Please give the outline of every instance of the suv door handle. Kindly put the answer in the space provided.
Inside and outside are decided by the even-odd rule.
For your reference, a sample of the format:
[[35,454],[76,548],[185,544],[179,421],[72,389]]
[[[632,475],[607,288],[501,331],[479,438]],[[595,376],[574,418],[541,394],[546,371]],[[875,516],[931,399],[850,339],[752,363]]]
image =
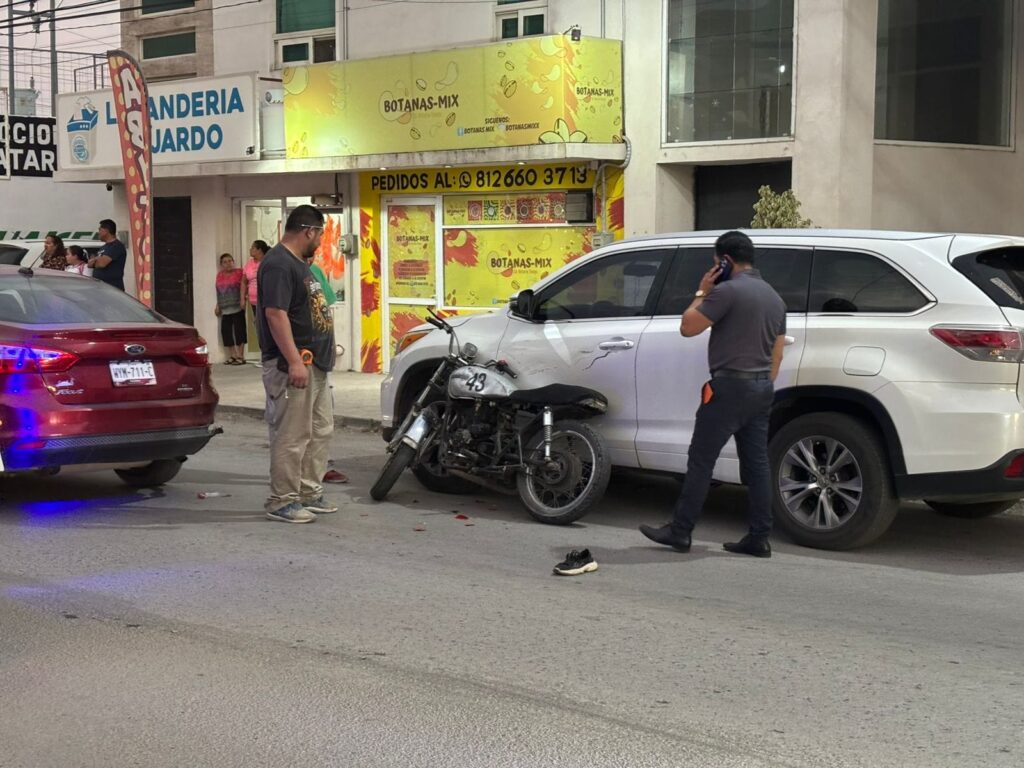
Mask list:
[[631,349],[634,345],[634,341],[619,338],[599,343],[599,349],[603,350],[626,349]]
[[796,340],[795,337],[789,335],[785,335],[784,340],[784,345],[787,346],[794,344]]

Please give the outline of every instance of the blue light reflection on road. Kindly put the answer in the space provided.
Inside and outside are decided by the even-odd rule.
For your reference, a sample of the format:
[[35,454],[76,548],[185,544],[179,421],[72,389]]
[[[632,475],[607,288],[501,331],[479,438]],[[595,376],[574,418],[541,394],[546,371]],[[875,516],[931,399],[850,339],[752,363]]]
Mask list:
[[113,507],[118,507],[141,501],[145,501],[148,497],[137,495],[124,495],[113,497],[105,496],[87,499],[34,501],[22,501],[16,506],[22,511],[22,523],[34,527],[45,527],[62,524],[77,516],[89,515],[92,511],[103,511]]

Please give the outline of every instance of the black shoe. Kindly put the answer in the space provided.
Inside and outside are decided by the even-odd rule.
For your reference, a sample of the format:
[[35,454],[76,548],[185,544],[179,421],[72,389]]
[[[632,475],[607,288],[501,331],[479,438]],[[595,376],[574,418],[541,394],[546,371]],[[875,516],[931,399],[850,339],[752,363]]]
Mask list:
[[739,542],[723,543],[723,549],[731,553],[744,554],[764,558],[770,558],[772,554],[770,543],[766,537],[761,537],[748,534]]
[[588,548],[581,551],[574,550],[569,552],[566,556],[565,560],[554,567],[554,573],[558,575],[568,576],[579,575],[598,570],[598,565],[591,555]]
[[649,539],[657,543],[672,547],[677,551],[685,553],[690,551],[691,545],[691,534],[679,534],[674,532],[670,523],[658,528],[646,525],[639,526],[639,531]]

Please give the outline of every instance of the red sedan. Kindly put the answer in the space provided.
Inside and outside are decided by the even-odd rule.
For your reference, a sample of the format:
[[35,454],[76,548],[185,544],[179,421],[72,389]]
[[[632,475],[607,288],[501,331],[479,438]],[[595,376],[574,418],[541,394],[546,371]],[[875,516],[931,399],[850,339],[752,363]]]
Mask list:
[[128,484],[139,487],[159,485],[175,477],[186,457],[202,449],[220,429],[212,425],[218,396],[212,384],[206,344],[194,328],[168,320],[122,292],[93,279],[72,274],[0,265],[0,473],[28,470],[58,471],[62,467],[85,469],[113,469]]

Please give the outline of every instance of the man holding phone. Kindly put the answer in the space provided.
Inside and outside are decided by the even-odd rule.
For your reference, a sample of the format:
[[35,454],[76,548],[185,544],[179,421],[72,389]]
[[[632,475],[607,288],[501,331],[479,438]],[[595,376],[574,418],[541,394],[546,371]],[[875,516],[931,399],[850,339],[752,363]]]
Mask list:
[[674,508],[673,521],[659,528],[643,525],[639,528],[647,538],[682,552],[689,552],[692,532],[708,495],[714,466],[730,436],[736,438],[741,474],[749,492],[749,532],[741,541],[722,545],[727,551],[761,557],[772,556],[768,538],[772,529],[771,488],[768,455],[768,434],[770,410],[774,399],[774,382],[782,360],[786,328],[786,308],[785,303],[754,267],[755,251],[749,236],[732,230],[720,236],[715,243],[715,265],[703,277],[693,301],[682,317],[680,332],[683,337],[694,337],[711,328],[708,352],[711,379],[703,386],[692,439],[688,451],[688,462],[684,484]]

